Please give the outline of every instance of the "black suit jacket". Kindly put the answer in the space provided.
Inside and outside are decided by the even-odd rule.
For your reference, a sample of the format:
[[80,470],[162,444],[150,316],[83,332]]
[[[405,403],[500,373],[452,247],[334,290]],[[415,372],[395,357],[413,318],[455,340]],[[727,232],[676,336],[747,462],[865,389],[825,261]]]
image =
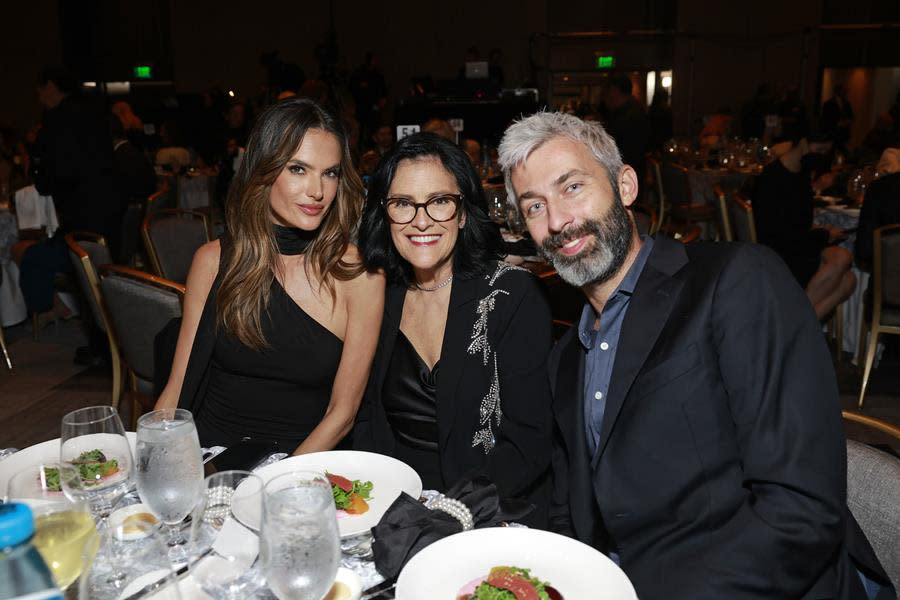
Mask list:
[[846,453],[835,375],[819,325],[807,299],[781,261],[765,246],[736,244],[683,245],[663,237],[657,238],[633,295],[623,323],[610,384],[597,458],[589,457],[585,438],[582,383],[585,353],[573,328],[561,340],[548,360],[558,438],[554,445],[552,527],[606,551],[615,549],[640,598],[843,598],[862,587],[849,566],[845,544],[846,510]]
[[[546,359],[552,344],[550,310],[534,276],[526,271],[493,262],[489,271],[475,278],[454,280],[441,352],[436,401],[439,451],[444,482],[448,488],[462,477],[485,473],[497,486],[501,496],[525,498],[538,507],[526,521],[531,525],[545,525],[549,498],[549,473],[551,442],[550,391],[546,375]],[[387,287],[384,317],[369,384],[358,414],[353,436],[355,448],[392,455],[394,450],[394,436],[382,403],[382,390],[399,328],[406,291],[402,286],[393,285]],[[486,426],[481,417],[481,408],[494,380],[494,353],[496,357],[501,415],[498,427],[495,413],[490,419],[490,429],[496,441],[491,450],[474,439]],[[483,316],[487,319],[486,332],[478,331],[477,324]],[[487,341],[488,353],[479,343]]]

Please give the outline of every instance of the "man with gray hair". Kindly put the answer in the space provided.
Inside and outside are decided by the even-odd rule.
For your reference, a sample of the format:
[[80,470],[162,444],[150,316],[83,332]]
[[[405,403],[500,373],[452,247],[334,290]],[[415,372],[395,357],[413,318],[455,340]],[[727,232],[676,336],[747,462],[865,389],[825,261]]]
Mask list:
[[867,574],[886,584],[884,573],[846,508],[846,453],[836,381],[828,350],[808,300],[783,263],[766,247],[740,244],[682,244],[664,237],[640,237],[627,210],[638,194],[638,179],[602,126],[560,113],[537,113],[510,126],[498,148],[510,200],[520,210],[535,244],[564,280],[583,289],[587,299],[580,319],[558,343],[548,361],[557,436],[553,455],[554,488],[551,527],[611,554],[629,576],[640,598],[866,598],[866,593],[851,561],[863,556]]

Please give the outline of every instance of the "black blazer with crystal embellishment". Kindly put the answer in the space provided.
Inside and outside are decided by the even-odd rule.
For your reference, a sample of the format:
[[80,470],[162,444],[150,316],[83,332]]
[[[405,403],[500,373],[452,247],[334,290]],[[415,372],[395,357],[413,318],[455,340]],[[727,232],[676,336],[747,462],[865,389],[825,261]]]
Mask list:
[[[524,498],[538,507],[525,521],[534,527],[546,524],[549,501],[549,474],[552,422],[546,360],[552,345],[552,324],[549,306],[533,274],[504,263],[492,263],[488,271],[476,277],[453,281],[437,380],[436,404],[440,469],[447,488],[466,475],[485,474],[496,484],[502,497]],[[406,288],[391,284],[386,291],[385,311],[369,384],[357,417],[353,435],[355,448],[393,456],[395,440],[382,403],[382,392],[400,324]]]

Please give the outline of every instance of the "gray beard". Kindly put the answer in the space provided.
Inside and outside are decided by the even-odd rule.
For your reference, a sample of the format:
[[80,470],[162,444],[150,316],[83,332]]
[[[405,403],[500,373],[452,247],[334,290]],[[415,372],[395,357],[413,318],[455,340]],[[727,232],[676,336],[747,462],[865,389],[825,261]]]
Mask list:
[[[578,287],[607,281],[615,275],[623,265],[631,245],[632,231],[632,223],[618,195],[615,194],[614,202],[606,214],[600,220],[587,220],[576,228],[548,236],[538,248],[539,253],[552,264],[562,279],[572,286]],[[591,247],[577,255],[569,257],[557,252],[561,247],[572,240],[589,234],[594,238],[589,241]]]

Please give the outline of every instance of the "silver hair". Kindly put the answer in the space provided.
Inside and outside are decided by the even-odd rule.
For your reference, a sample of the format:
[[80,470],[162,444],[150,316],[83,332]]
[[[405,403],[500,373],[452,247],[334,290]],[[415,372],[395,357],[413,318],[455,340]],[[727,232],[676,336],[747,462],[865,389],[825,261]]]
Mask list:
[[508,203],[518,209],[518,205],[511,181],[511,173],[514,168],[524,163],[532,152],[551,139],[558,137],[564,137],[585,145],[596,159],[606,170],[612,187],[616,190],[618,175],[624,165],[619,151],[614,140],[598,122],[586,121],[567,113],[542,111],[514,122],[505,132],[498,148],[498,162],[504,174]]

